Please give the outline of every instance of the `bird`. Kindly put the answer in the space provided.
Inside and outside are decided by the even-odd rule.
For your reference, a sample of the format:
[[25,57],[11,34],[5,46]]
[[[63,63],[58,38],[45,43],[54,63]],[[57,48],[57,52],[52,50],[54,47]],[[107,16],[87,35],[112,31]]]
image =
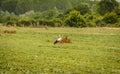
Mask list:
[[62,41],[62,38],[59,34],[59,38],[57,38],[54,42],[54,44],[58,43]]

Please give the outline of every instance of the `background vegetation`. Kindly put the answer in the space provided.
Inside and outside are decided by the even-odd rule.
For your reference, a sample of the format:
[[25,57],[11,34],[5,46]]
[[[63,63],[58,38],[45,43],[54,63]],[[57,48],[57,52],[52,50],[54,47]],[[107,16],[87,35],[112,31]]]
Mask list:
[[[88,27],[105,26],[116,27],[120,27],[120,3],[115,0],[50,0],[29,0],[0,0],[0,23],[4,24],[5,25],[11,25],[22,26],[26,26],[37,27],[46,25],[49,26],[58,27],[63,26],[80,27]],[[76,14],[77,16],[79,13],[79,15],[76,19]],[[73,13],[75,14],[70,14]],[[77,11],[75,12],[73,11]]]

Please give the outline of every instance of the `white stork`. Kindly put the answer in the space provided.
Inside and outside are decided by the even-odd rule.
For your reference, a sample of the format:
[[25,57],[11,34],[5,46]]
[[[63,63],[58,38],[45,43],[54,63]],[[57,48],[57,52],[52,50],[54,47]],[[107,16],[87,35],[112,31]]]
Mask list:
[[54,44],[58,43],[62,41],[62,38],[59,34],[59,38],[54,41]]

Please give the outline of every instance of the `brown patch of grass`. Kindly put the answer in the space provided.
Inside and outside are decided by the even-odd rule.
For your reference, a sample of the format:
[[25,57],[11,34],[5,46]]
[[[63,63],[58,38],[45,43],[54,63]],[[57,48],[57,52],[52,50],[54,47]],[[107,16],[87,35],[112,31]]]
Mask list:
[[11,34],[16,34],[16,30],[4,30],[4,33]]

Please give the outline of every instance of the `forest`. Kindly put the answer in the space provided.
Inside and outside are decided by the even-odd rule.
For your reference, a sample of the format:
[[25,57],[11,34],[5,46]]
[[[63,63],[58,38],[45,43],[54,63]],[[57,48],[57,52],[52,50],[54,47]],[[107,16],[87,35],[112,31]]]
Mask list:
[[116,0],[0,0],[0,24],[8,26],[11,25],[11,26],[15,26],[26,27],[24,26],[35,27],[47,26],[54,27],[65,27],[63,26],[70,27],[120,27],[120,2],[119,2]]

